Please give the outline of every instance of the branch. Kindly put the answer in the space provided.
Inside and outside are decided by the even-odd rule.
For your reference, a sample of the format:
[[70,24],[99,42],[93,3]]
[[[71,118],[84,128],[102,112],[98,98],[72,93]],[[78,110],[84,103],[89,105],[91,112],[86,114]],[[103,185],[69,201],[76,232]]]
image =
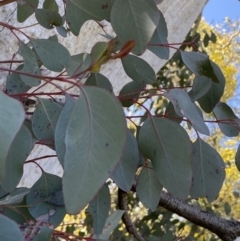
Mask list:
[[224,241],[234,241],[238,237],[240,237],[240,222],[232,220],[227,220],[215,215],[202,210],[199,208],[177,198],[173,197],[169,194],[163,191],[162,191],[159,203],[159,205],[170,211],[179,215],[185,218],[189,221],[197,225],[207,229],[215,234]]

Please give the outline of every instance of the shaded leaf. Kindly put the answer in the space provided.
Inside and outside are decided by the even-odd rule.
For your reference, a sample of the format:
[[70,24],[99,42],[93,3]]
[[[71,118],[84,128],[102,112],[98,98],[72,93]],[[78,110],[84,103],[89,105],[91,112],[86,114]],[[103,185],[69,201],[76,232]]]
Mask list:
[[96,86],[107,90],[111,92],[113,92],[113,88],[111,83],[108,79],[108,78],[103,75],[99,73],[92,73],[88,78],[85,83],[85,85],[92,86]]
[[52,71],[59,72],[70,65],[71,63],[71,57],[68,51],[64,46],[57,42],[46,39],[32,39],[30,40],[32,44],[32,45],[45,67]]
[[147,49],[147,44],[151,39],[156,28],[159,22],[159,11],[156,5],[153,0],[137,0],[139,1],[131,0],[117,0],[113,2],[111,14],[111,23],[113,28],[116,33],[119,40],[123,44],[130,40],[134,40],[136,44],[132,52],[137,55],[141,55]]
[[51,236],[53,232],[53,229],[50,228],[45,226],[41,226],[38,234],[34,237],[33,241],[49,241],[51,240]]
[[172,103],[176,112],[179,116],[185,117],[189,119],[192,125],[195,130],[200,132],[203,134],[208,135],[210,134],[209,130],[202,117],[199,113],[196,107],[192,102],[189,96],[184,90],[180,89],[171,89],[169,92],[164,94]]
[[15,222],[5,216],[1,214],[0,215],[0,240],[9,241],[16,241],[16,240],[20,241],[24,241],[23,235],[22,234],[19,228]]
[[[40,178],[32,187],[27,197],[27,203],[30,214],[38,221],[47,222],[51,223],[56,228],[62,221],[66,213],[64,206],[58,204],[57,198],[60,198],[56,194],[62,191],[62,179],[55,175],[50,174],[43,172]],[[55,202],[53,202],[54,200],[55,198]],[[48,201],[51,200],[51,202]]]
[[123,214],[126,211],[122,210],[117,210],[109,216],[106,221],[101,235],[99,235],[98,239],[103,239],[108,240],[111,233],[117,226],[119,223]]
[[126,123],[124,114],[121,106],[118,100],[111,94],[105,90],[91,86],[86,86],[81,89],[81,94],[74,107],[69,121],[67,127],[65,140],[66,150],[64,161],[64,170],[63,183],[64,199],[68,213],[76,213],[83,209],[88,202],[92,199],[110,175],[114,168],[121,158],[125,144],[126,136]]
[[121,59],[124,70],[129,77],[133,80],[141,84],[151,84],[155,83],[156,79],[156,76],[154,71],[150,65],[144,60],[138,57],[131,55],[129,55]]
[[240,146],[239,144],[235,157],[235,163],[238,170],[240,173]]
[[213,82],[208,78],[204,76],[199,77],[197,76],[196,76],[193,82],[193,86],[191,91],[188,93],[192,101],[195,101],[199,99],[203,96],[209,91],[211,87]]
[[42,99],[38,99],[39,102],[33,114],[32,119],[32,129],[35,136],[38,140],[49,141],[52,143],[54,138],[54,132],[58,119],[63,107],[59,104],[49,99]]
[[171,193],[175,196],[184,199],[187,197],[190,187],[192,174],[191,169],[191,145],[190,140],[185,130],[178,124],[172,121],[165,119],[153,117],[149,117],[144,123],[140,131],[139,138],[139,143],[140,149],[143,155],[148,158],[152,161],[153,168],[161,184]]
[[[169,50],[167,36],[168,38],[168,31],[165,19],[160,10],[159,13],[160,19],[156,29],[149,43],[147,48],[157,56],[162,59],[169,59]],[[158,46],[160,45],[166,45],[164,46]]]
[[136,190],[140,200],[147,208],[151,209],[152,213],[156,208],[157,207],[160,200],[161,190],[162,192],[162,186],[159,181],[154,171],[151,166],[145,167],[143,168],[137,179],[137,183]]
[[70,29],[72,33],[77,37],[82,26],[86,21],[91,20],[101,21],[105,19],[107,20],[110,19],[110,14],[112,2],[111,0],[93,0],[89,1],[81,0],[67,0],[66,3],[66,12],[67,22]]
[[55,0],[45,0],[43,4],[43,8],[45,9],[52,10],[58,12],[58,6]]
[[37,8],[39,1],[40,0],[27,0],[29,1],[24,1],[23,5],[22,3],[18,3],[17,8],[17,18],[18,22],[22,23],[23,22],[34,13],[35,8]]
[[23,165],[31,151],[33,147],[33,143],[32,136],[29,130],[23,125],[15,137],[15,138],[12,143],[6,160],[6,170],[7,176],[6,174],[1,184],[4,189],[9,192],[13,191],[16,187],[20,181],[21,178],[23,174]]
[[218,83],[219,83],[219,81],[218,77],[215,73],[214,69],[212,65],[212,61],[210,61],[209,56],[205,54],[196,52],[190,52],[180,51],[182,59],[182,60],[189,70],[191,70],[197,77],[204,76],[211,78],[213,82]]
[[119,94],[119,98],[124,108],[125,107],[129,107],[134,104],[134,100],[136,101],[140,95],[142,90],[144,90],[146,85],[144,84],[133,81],[131,82],[130,82],[125,85],[124,85]]
[[137,170],[139,162],[139,154],[138,145],[136,139],[133,135],[129,129],[127,133],[127,138],[125,146],[122,157],[120,161],[114,170],[111,175],[111,177],[119,188],[120,188],[126,192],[128,192],[131,188],[134,182],[135,176],[135,174]]
[[77,75],[81,75],[81,73],[85,71],[89,68],[92,63],[92,59],[90,54],[84,53],[80,54],[79,54],[71,56],[71,63],[66,69],[68,75],[72,76],[72,75],[76,76]]
[[239,118],[236,116],[232,110],[226,103],[220,102],[214,107],[213,112],[218,122],[218,124],[221,130],[226,136],[231,137],[238,136],[239,132],[239,127],[237,123],[234,121]]
[[223,182],[225,178],[225,165],[221,157],[217,151],[207,143],[202,140],[203,139],[198,138],[193,144],[192,160],[193,164],[192,168],[193,172],[193,177],[190,195],[194,198],[205,197],[211,202],[216,199],[222,186]]
[[45,9],[36,9],[35,12],[35,16],[39,24],[43,27],[47,29],[51,29],[55,26],[61,26],[62,24],[62,18],[58,12],[53,10]]
[[[212,82],[211,88],[209,90],[206,94],[197,100],[201,107],[206,113],[210,113],[214,108],[215,106],[220,100],[224,92],[225,84],[225,78],[220,68],[213,62],[211,62],[212,65],[215,73],[218,78],[219,82],[219,83]],[[195,79],[195,83],[197,81],[201,81],[199,79]],[[200,85],[203,83],[199,83]]]
[[0,142],[0,180],[2,181],[5,175],[6,169],[5,163],[7,159],[7,156],[10,150],[11,146],[11,145],[22,125],[25,118],[25,112],[22,104],[18,101],[10,97],[9,97],[2,92],[0,90],[0,104],[1,102],[0,109],[0,137],[1,135]]
[[30,189],[23,187],[19,188],[17,188],[8,195],[5,197],[1,199],[0,200],[0,205],[10,205],[20,203],[23,201],[24,196],[25,196],[29,193]]
[[175,121],[175,122],[180,124],[182,121],[183,117],[178,115],[175,110],[174,107],[174,106],[170,100],[166,108],[165,113],[166,114],[164,114],[166,118],[168,118],[173,121]]
[[103,185],[101,189],[100,189],[98,193],[90,203],[86,211],[90,213],[94,220],[93,224],[94,234],[98,236],[102,231],[107,218],[108,218],[111,202],[110,198],[110,194],[109,189],[107,185]]
[[[22,42],[20,42],[20,47],[18,53],[23,57],[24,61],[24,65],[22,71],[23,72],[24,72],[35,75],[39,75],[41,74],[38,65],[35,54],[34,53],[27,45]],[[29,86],[36,86],[40,84],[41,82],[40,80],[31,76],[24,75],[20,75],[24,83]]]
[[72,96],[66,95],[66,99],[65,104],[60,114],[55,128],[54,137],[55,146],[56,152],[58,156],[58,159],[62,166],[63,166],[64,162],[64,158],[66,149],[65,144],[65,137],[67,125],[71,115],[73,109],[75,104],[75,100],[71,97]]

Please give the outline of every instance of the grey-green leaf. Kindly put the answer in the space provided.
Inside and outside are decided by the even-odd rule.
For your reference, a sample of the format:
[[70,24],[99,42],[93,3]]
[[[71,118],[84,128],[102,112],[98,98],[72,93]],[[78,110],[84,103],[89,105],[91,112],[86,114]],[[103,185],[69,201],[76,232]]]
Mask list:
[[25,118],[25,112],[22,104],[18,101],[10,97],[9,97],[2,92],[0,91],[0,129],[1,136],[0,141],[0,180],[2,181],[5,175],[6,168],[5,163],[7,159],[8,152],[10,151],[11,145],[15,138],[22,125]]
[[38,140],[46,140],[52,142],[54,138],[54,133],[55,129],[58,119],[63,107],[59,104],[48,99],[38,99],[39,103],[36,108],[32,117],[32,129],[35,136]]
[[95,86],[106,89],[107,90],[111,92],[113,92],[113,88],[111,83],[108,78],[103,75],[99,73],[92,73],[88,78],[85,83],[85,85],[91,86]]
[[238,170],[240,173],[240,146],[239,144],[235,157],[235,163]]
[[129,55],[121,59],[124,70],[129,77],[133,80],[141,84],[151,84],[155,83],[156,79],[156,76],[154,71],[150,65],[144,60],[138,57],[131,55]]
[[144,123],[140,131],[139,138],[139,143],[140,149],[144,157],[148,158],[152,161],[153,169],[154,169],[158,179],[163,186],[171,193],[175,196],[184,199],[187,197],[190,189],[192,175],[191,166],[191,143],[188,135],[184,129],[178,124],[172,121],[165,119],[153,117],[149,117]]
[[51,29],[55,26],[61,26],[62,24],[62,18],[58,12],[53,10],[45,9],[36,9],[35,12],[35,16],[39,24],[43,27],[47,29]]
[[136,139],[133,135],[130,130],[128,130],[127,135],[127,139],[123,154],[121,159],[119,163],[114,170],[111,175],[112,178],[117,185],[118,187],[127,192],[130,190],[134,182],[135,176],[135,174],[137,170],[139,162],[139,154],[138,145]]
[[44,9],[53,10],[57,12],[58,12],[58,6],[55,0],[45,0],[43,4],[43,7]]
[[154,170],[152,169],[151,165],[148,166],[143,168],[137,179],[137,183],[136,190],[140,200],[147,208],[151,209],[152,213],[156,208],[157,207],[159,202],[162,189],[162,186],[159,181],[156,175]]
[[9,192],[13,191],[15,189],[19,182],[23,174],[23,165],[31,151],[33,147],[33,143],[32,136],[29,130],[23,125],[17,134],[11,145],[6,161],[6,170],[7,176],[6,174],[1,184],[4,189]]
[[10,205],[17,204],[22,202],[24,197],[25,196],[29,193],[30,189],[23,187],[19,188],[17,188],[10,193],[10,194],[5,197],[1,199],[0,200],[0,205]]
[[[20,42],[19,54],[23,57],[24,61],[24,65],[22,71],[23,72],[30,74],[36,75],[40,75],[40,69],[39,69],[35,54],[34,53],[27,45],[22,42]],[[20,75],[25,84],[29,86],[36,86],[40,84],[41,82],[40,80],[31,76],[24,75]]]
[[19,228],[15,222],[5,216],[1,214],[0,215],[0,240],[9,241],[16,241],[16,240],[20,241],[24,241],[23,235],[22,234]]
[[35,8],[37,8],[39,1],[40,0],[30,0],[26,1],[23,1],[26,3],[22,4],[23,3],[18,3],[17,10],[17,18],[18,22],[22,23],[23,22],[34,13]]
[[88,207],[86,211],[90,213],[94,220],[93,224],[94,234],[98,236],[99,235],[100,235],[102,231],[107,218],[108,218],[109,213],[111,204],[110,194],[108,186],[104,184],[92,201],[90,202]]
[[68,212],[73,214],[78,212],[83,209],[86,205],[95,195],[110,175],[114,168],[121,159],[124,149],[126,138],[126,123],[124,114],[121,106],[118,100],[110,93],[103,89],[91,86],[86,86],[81,89],[80,96],[74,107],[69,121],[67,127],[65,140],[66,150],[64,161],[64,165],[63,188],[65,204]]
[[67,95],[66,94],[66,99],[65,104],[59,117],[57,122],[54,134],[54,139],[56,152],[58,156],[58,159],[62,166],[63,166],[64,162],[64,158],[66,149],[65,144],[65,137],[67,125],[71,115],[72,111],[74,107],[75,101],[71,96]]
[[157,26],[160,18],[159,11],[156,5],[153,0],[137,0],[139,1],[131,0],[114,0],[111,13],[111,23],[113,28],[116,33],[119,40],[123,44],[130,40],[134,40],[136,44],[132,52],[137,55],[141,55],[146,50],[148,42],[150,41]]
[[202,117],[191,100],[189,96],[184,90],[180,89],[172,89],[167,93],[165,93],[165,95],[172,103],[176,112],[179,116],[181,116],[185,117],[189,119],[194,129],[202,133],[203,134],[208,135],[210,134],[209,130]]
[[221,157],[217,151],[207,143],[202,140],[203,139],[198,138],[193,144],[192,160],[193,164],[192,169],[193,167],[193,178],[190,195],[194,198],[205,197],[211,202],[216,199],[222,186],[223,182],[225,178],[225,165]]
[[[157,27],[149,43],[147,48],[157,56],[162,59],[168,59],[170,51],[169,50],[167,36],[168,38],[168,31],[165,19],[161,11],[159,11],[160,19]],[[162,46],[159,46],[160,45]]]
[[46,39],[32,39],[30,40],[34,48],[40,59],[46,68],[53,71],[58,72],[62,71],[63,69],[68,67],[71,63],[71,57],[68,50],[62,45],[60,43]]
[[218,122],[218,124],[221,130],[226,136],[231,137],[238,136],[239,132],[239,127],[237,123],[234,121],[239,118],[236,116],[232,110],[226,103],[220,102],[214,107],[213,112]]
[[192,52],[180,51],[182,59],[184,63],[195,75],[199,77],[201,76],[205,76],[212,79],[213,82],[218,83],[219,83],[219,81],[218,77],[215,73],[214,69],[212,65],[212,61],[210,61],[209,56],[205,54],[196,52]]
[[108,20],[110,19],[110,14],[112,2],[111,0],[93,0],[89,1],[81,0],[67,0],[66,3],[66,12],[67,22],[70,29],[72,33],[77,37],[82,26],[86,21],[91,20],[101,21],[105,19]]

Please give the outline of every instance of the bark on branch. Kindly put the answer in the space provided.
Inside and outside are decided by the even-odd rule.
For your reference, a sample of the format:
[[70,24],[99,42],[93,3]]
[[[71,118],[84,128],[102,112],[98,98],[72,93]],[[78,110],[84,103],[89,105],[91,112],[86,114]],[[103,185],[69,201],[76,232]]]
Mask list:
[[232,220],[227,220],[220,217],[202,210],[199,208],[179,199],[172,196],[166,192],[162,191],[159,203],[159,205],[170,211],[179,215],[185,218],[189,221],[197,225],[207,229],[216,234],[220,238],[225,241],[234,241],[238,237],[240,237],[240,222]]

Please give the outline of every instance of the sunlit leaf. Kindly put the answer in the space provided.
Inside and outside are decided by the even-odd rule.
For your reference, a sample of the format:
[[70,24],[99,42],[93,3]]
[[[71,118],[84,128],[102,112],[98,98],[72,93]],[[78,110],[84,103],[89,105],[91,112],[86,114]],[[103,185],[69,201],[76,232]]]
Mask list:
[[118,100],[111,94],[107,91],[93,86],[86,86],[81,89],[81,94],[74,107],[69,121],[67,127],[65,140],[66,150],[64,161],[64,170],[63,183],[64,199],[68,213],[77,213],[84,208],[87,203],[93,198],[110,175],[116,165],[120,160],[124,149],[126,138],[126,123],[124,114],[121,106]]
[[193,144],[193,154],[192,158],[193,166],[193,178],[190,195],[194,198],[205,197],[211,202],[216,199],[222,186],[223,182],[225,178],[225,165],[221,157],[217,151],[207,143],[202,140],[203,139],[198,138]]
[[175,196],[184,199],[187,197],[191,183],[192,174],[191,169],[191,145],[190,140],[185,130],[181,126],[174,122],[169,120],[160,118],[153,117],[149,117],[144,123],[140,131],[139,137],[139,141],[140,149],[145,158],[149,158],[152,162],[153,168],[160,183],[171,193]]

